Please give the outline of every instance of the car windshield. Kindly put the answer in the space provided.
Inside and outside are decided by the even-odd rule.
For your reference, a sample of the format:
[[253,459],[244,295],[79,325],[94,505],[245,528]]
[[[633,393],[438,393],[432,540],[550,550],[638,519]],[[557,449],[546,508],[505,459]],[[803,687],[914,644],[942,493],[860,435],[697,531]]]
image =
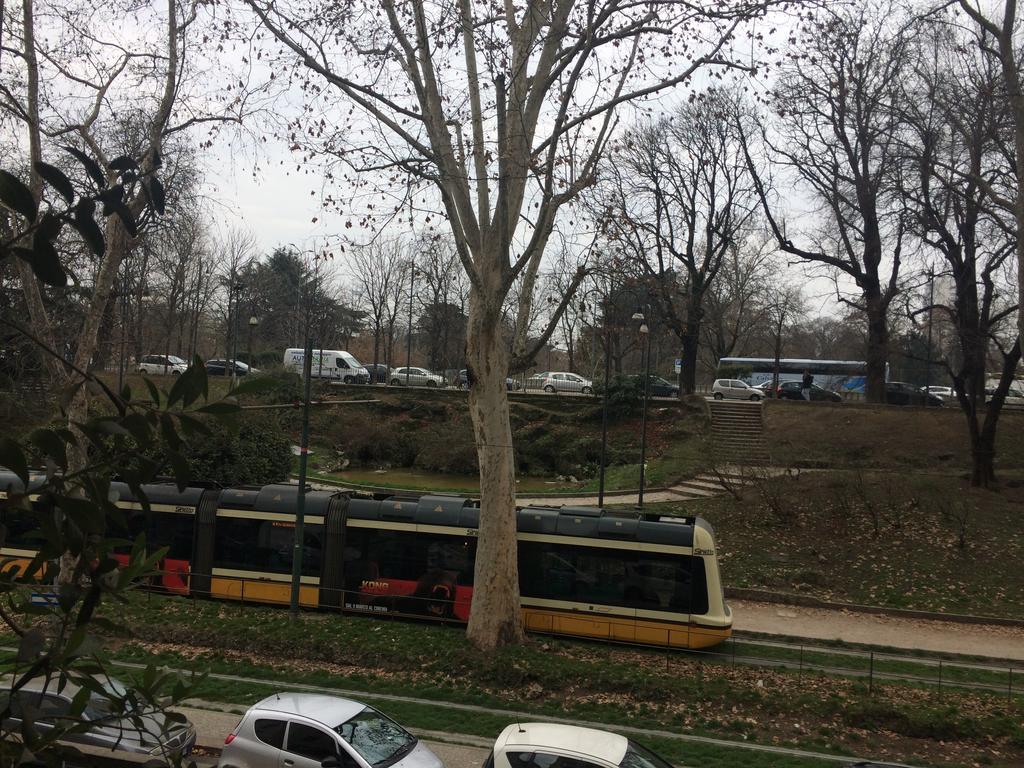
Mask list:
[[179,365],[184,365],[185,361],[179,357],[173,356],[168,356],[168,360],[170,364]]
[[342,352],[340,356],[350,367],[357,368],[363,367],[361,363],[353,356],[346,352]]
[[101,683],[104,693],[94,692],[90,693],[83,715],[88,720],[94,720],[107,719],[114,715],[127,714],[136,711],[133,701],[128,695],[128,691],[121,682],[113,678],[109,678]]
[[672,766],[662,758],[639,744],[630,740],[628,744],[626,752],[623,758],[619,764],[620,768],[672,768]]
[[368,706],[352,718],[338,726],[335,730],[366,762],[373,766],[382,768],[396,762],[411,751],[416,743],[416,739],[395,722]]

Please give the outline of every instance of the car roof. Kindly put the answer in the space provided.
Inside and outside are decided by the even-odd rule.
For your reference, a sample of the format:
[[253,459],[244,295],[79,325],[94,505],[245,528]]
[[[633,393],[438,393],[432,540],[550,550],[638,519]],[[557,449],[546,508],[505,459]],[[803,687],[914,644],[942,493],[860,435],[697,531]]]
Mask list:
[[532,749],[549,748],[593,757],[618,765],[625,755],[629,741],[623,736],[598,730],[556,723],[515,723],[507,727],[497,739],[495,746],[507,749],[521,747]]
[[353,700],[328,695],[284,692],[268,697],[254,705],[250,712],[256,710],[299,715],[322,724],[332,729],[347,721],[367,707],[363,704]]

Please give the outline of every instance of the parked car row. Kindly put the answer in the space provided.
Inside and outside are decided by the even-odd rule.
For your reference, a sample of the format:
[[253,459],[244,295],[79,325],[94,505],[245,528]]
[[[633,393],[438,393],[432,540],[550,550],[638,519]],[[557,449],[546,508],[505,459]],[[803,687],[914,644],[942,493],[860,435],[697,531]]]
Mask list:
[[[939,387],[925,389],[908,383],[892,381],[886,383],[886,403],[892,405],[924,405],[936,407],[944,405],[943,397],[931,391]],[[712,393],[715,400],[732,399],[758,401],[772,396],[772,383],[768,380],[754,387],[741,380],[717,379],[712,386]],[[779,381],[774,393],[777,399],[802,401],[806,400],[802,382],[797,380]],[[842,402],[843,398],[840,394],[824,388],[818,385],[812,384],[809,393],[811,402]]]
[[[218,768],[379,768],[445,768],[441,760],[422,742],[389,716],[357,700],[329,695],[283,692],[271,695],[249,708],[226,738],[217,764]],[[0,691],[6,716],[2,724],[7,732],[29,729],[38,736],[58,736],[57,740],[126,760],[132,755],[148,756],[163,764],[176,763],[190,756],[198,737],[193,723],[156,709],[133,709],[126,703],[133,699],[131,691],[115,680],[108,681],[104,693],[86,692],[74,684],[56,685],[56,681],[38,678],[13,691]],[[515,722],[500,732],[484,765],[494,768],[540,768],[562,764],[583,768],[672,768],[663,758],[624,736],[594,729],[551,723]],[[84,695],[85,709],[78,716],[76,706]]]
[[[267,698],[250,708],[233,732],[227,737],[217,768],[335,768],[443,768],[443,763],[429,748],[392,719],[377,710],[358,701],[325,695],[282,693]],[[516,722],[500,732],[484,765],[493,768],[552,768],[557,765],[583,768],[673,768],[667,761],[643,746],[623,736],[599,730],[563,724]]]

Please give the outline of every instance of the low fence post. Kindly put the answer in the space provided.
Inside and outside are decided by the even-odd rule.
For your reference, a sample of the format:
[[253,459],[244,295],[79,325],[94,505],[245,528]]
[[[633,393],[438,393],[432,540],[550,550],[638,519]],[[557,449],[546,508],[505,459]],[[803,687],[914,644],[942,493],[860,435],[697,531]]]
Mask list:
[[1008,672],[1008,701],[1012,701],[1012,696],[1013,674],[1013,667],[1011,666]]
[[873,694],[873,679],[874,657],[874,652],[871,650],[869,660],[869,696]]
[[803,662],[804,654],[804,647],[801,643],[800,647],[799,666],[799,676],[802,677]]
[[943,663],[940,658],[938,669],[939,674],[938,679],[938,689],[941,696],[942,690],[942,685],[943,677],[942,679],[943,667]]

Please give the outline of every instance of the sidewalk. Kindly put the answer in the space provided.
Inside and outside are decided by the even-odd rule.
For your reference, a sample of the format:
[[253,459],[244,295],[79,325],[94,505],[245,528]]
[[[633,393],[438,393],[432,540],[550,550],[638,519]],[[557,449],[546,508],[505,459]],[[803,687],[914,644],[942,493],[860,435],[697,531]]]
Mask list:
[[1024,662],[1024,628],[979,624],[966,624],[926,619],[917,619],[779,604],[729,600],[734,616],[734,630],[810,640],[828,640],[930,652],[973,655]]

